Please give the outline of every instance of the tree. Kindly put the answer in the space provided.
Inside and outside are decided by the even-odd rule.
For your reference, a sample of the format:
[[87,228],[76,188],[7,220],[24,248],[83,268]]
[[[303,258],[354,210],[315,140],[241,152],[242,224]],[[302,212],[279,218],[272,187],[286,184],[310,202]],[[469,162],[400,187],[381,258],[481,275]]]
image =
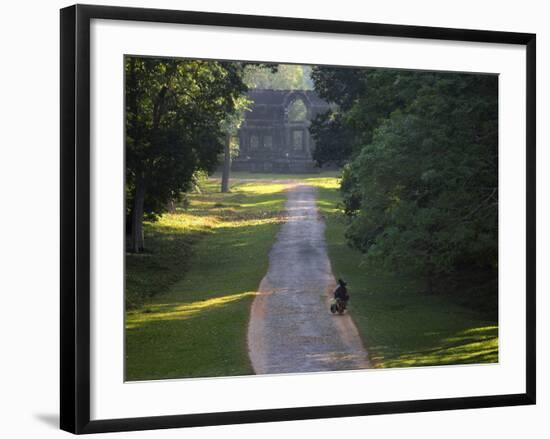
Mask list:
[[401,109],[395,110],[374,132],[371,143],[364,145],[351,167],[361,200],[346,234],[351,243],[365,253],[367,260],[394,270],[425,275],[429,291],[433,291],[433,281],[458,272],[484,272],[487,279],[496,279],[498,219],[498,83],[495,76],[459,74],[439,74],[423,84],[412,101]]
[[426,277],[428,290],[434,291],[434,281],[474,273],[491,282],[490,292],[496,293],[498,191],[497,187],[498,165],[498,81],[495,76],[377,69],[357,69],[326,67],[315,67],[311,73],[318,95],[336,104],[335,108],[315,120],[311,129],[316,141],[315,159],[320,163],[333,162],[344,163],[341,187],[345,212],[349,219],[346,235],[349,243],[363,252],[367,263],[394,271],[411,272]]
[[221,186],[221,192],[225,193],[229,192],[229,181],[231,168],[232,158],[238,154],[239,145],[234,140],[239,128],[244,120],[245,111],[250,111],[250,105],[252,102],[248,97],[243,95],[236,99],[234,106],[234,112],[227,115],[223,121],[221,126],[222,130],[225,134],[224,151]]
[[176,198],[191,187],[195,173],[200,170],[210,171],[214,169],[223,146],[222,121],[235,110],[235,102],[247,89],[242,80],[245,65],[240,63],[194,60],[143,58],[130,56],[125,58],[126,89],[126,207],[127,229],[129,233],[129,250],[136,252],[143,251],[143,217],[154,218],[164,211],[169,200]]
[[361,150],[362,146],[371,142],[375,128],[394,111],[409,104],[423,85],[433,80],[433,75],[429,73],[383,69],[361,69],[341,67],[314,66],[311,75],[317,93],[324,99],[335,104],[332,109],[313,120],[310,130],[316,142],[314,157],[318,164],[335,163],[339,166],[354,159]]
[[353,154],[354,146],[357,142],[354,136],[354,132],[346,124],[342,117],[342,113],[335,111],[328,111],[315,116],[309,129],[312,136],[315,141],[315,148],[312,153],[313,158],[319,167],[332,163],[341,166],[347,162]]
[[313,84],[310,77],[311,67],[306,65],[278,64],[272,65],[262,64],[260,65],[253,65],[248,67],[246,72],[245,81],[249,88],[256,89],[289,90],[313,90]]

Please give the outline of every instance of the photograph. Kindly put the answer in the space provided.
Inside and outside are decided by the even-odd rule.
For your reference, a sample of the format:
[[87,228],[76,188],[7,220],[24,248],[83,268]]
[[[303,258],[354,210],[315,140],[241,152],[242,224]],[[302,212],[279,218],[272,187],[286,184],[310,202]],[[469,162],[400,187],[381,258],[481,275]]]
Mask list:
[[316,65],[218,59],[182,58],[125,54],[124,59],[124,381],[214,378],[271,374],[304,374],[372,369],[373,375],[386,368],[449,367],[499,363],[499,75],[495,73],[401,69],[373,66]]
[[57,439],[74,435],[108,434],[97,438],[212,439],[334,439],[341,436],[414,439],[543,438],[550,422],[550,380],[540,378],[549,367],[550,328],[543,303],[550,286],[550,196],[550,154],[547,150],[550,89],[543,82],[550,74],[550,28],[544,2],[467,1],[451,6],[435,0],[376,2],[320,2],[225,0],[102,0],[85,3],[31,1],[6,3],[1,31],[3,38],[3,163],[2,317],[3,434],[5,438]]

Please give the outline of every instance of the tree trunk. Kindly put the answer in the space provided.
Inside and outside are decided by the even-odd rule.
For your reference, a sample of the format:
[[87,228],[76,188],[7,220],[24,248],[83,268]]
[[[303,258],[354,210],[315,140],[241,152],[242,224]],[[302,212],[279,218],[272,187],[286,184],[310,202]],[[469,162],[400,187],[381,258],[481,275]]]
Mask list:
[[143,223],[145,190],[145,183],[143,175],[139,175],[136,180],[136,185],[132,213],[131,233],[130,246],[130,251],[136,253],[143,252],[144,248]]
[[173,214],[174,213],[176,212],[176,200],[175,202],[174,198],[170,198],[170,199],[167,203],[167,207],[166,207],[168,212]]
[[229,180],[231,168],[231,153],[230,149],[231,135],[227,134],[224,149],[224,161],[222,177],[221,188],[221,193],[225,193],[229,192]]

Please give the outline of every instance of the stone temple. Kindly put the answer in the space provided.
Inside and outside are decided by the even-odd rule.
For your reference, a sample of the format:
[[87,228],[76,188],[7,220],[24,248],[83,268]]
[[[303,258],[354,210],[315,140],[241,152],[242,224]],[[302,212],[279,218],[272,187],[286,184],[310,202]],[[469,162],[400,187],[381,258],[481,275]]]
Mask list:
[[244,121],[238,132],[239,146],[239,156],[233,161],[232,169],[238,171],[263,172],[280,172],[295,173],[318,172],[312,157],[312,152],[315,147],[314,142],[309,132],[310,122],[319,114],[328,111],[330,107],[328,103],[317,96],[314,91],[306,90],[268,90],[256,89],[249,91],[248,95],[253,102],[251,106],[251,111],[246,112]]

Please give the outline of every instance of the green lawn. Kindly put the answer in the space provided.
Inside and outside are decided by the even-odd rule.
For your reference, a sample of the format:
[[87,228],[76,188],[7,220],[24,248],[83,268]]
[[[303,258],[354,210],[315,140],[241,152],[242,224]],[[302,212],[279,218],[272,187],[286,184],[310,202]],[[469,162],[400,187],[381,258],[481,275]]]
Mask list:
[[189,209],[178,208],[175,213],[164,215],[158,223],[146,224],[146,245],[149,251],[143,255],[127,255],[127,289],[126,338],[126,381],[188,377],[244,375],[252,373],[246,346],[246,333],[251,303],[258,285],[267,270],[269,253],[280,224],[280,214],[286,199],[284,184],[234,181],[230,194],[220,194],[218,182],[211,180],[202,184],[201,194],[191,194]]
[[[291,180],[312,181],[314,182],[320,179],[327,178],[335,178],[340,175],[340,171],[336,170],[323,170],[318,173],[289,174],[273,173],[263,173],[242,171],[232,172],[231,175],[231,179],[236,180],[263,180],[267,181],[280,180]],[[217,179],[221,178],[221,174],[215,173],[212,178]]]
[[192,377],[247,375],[253,373],[248,357],[246,336],[250,307],[256,290],[268,267],[268,255],[277,233],[285,200],[285,183],[279,180],[298,179],[318,187],[318,205],[326,220],[327,244],[335,276],[345,278],[349,283],[352,299],[350,311],[361,333],[375,367],[392,367],[487,362],[498,362],[498,330],[495,322],[453,301],[446,295],[428,296],[420,292],[424,288],[420,280],[366,270],[360,263],[361,255],[347,246],[344,237],[345,224],[336,209],[339,198],[337,174],[333,171],[320,174],[291,175],[236,173],[232,175],[231,194],[219,194],[219,178],[211,178],[201,183],[201,193],[190,194],[188,207],[179,206],[174,213],[163,215],[158,222],[145,224],[147,252],[140,255],[126,254],[126,379],[130,381]]
[[424,286],[421,280],[368,269],[361,264],[361,255],[347,246],[344,239],[345,223],[335,208],[340,200],[337,180],[326,179],[313,183],[318,186],[318,204],[327,222],[326,235],[329,254],[335,276],[342,277],[348,281],[351,296],[350,311],[362,336],[375,368],[498,362],[498,324],[486,315],[460,305],[443,292],[437,295],[423,294]]

